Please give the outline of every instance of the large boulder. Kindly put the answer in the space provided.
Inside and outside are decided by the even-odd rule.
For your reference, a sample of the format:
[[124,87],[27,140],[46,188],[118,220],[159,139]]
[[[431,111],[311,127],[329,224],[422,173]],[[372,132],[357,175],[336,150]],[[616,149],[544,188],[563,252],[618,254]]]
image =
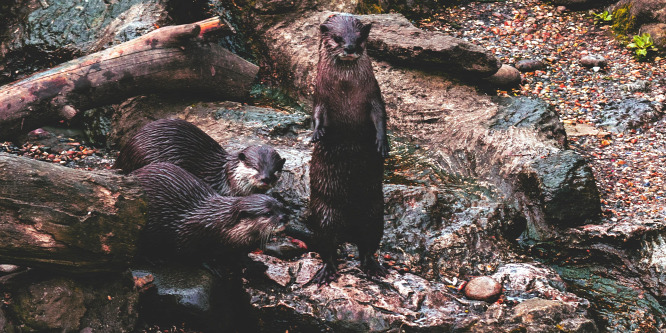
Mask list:
[[368,40],[368,52],[372,57],[400,65],[431,70],[439,70],[467,77],[485,77],[496,73],[500,68],[501,64],[497,58],[489,52],[478,46],[460,39],[437,32],[424,31],[415,27],[403,16],[399,14],[387,14],[383,15],[363,15],[358,17],[365,23],[372,23],[372,33]]

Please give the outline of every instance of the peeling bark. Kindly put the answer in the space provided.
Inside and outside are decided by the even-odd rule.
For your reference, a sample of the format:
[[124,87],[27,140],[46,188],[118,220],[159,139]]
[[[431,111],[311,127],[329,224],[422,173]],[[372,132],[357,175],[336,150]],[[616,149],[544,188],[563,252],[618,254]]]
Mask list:
[[145,204],[139,185],[131,178],[109,172],[95,172],[73,169],[21,157],[0,153],[0,262],[83,273],[116,270],[125,267],[134,256],[139,233],[145,221]]

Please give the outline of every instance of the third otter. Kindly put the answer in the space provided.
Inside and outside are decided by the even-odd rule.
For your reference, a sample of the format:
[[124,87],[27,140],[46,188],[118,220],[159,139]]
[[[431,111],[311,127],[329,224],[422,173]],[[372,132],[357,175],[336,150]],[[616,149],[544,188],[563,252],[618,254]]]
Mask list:
[[321,38],[319,48],[319,58],[314,97],[314,131],[312,139],[315,143],[310,164],[310,178],[311,194],[307,224],[313,230],[314,238],[309,246],[318,252],[325,263],[312,280],[320,285],[330,282],[337,278],[336,248],[345,241],[358,245],[362,271],[371,276],[384,276],[387,272],[373,257],[379,246],[383,233],[383,199],[382,184],[384,159],[388,156],[389,146],[386,134],[386,115],[384,102],[368,56],[365,50],[371,24],[364,25],[352,15],[339,14],[330,16],[320,26]]
[[228,197],[220,195],[198,178],[180,167],[170,163],[159,162],[147,165],[131,173],[138,178],[147,199],[148,211],[147,223],[143,231],[141,246],[143,252],[151,256],[173,257],[195,262],[222,258],[224,262],[233,263],[239,261],[242,256],[257,247],[265,244],[273,233],[283,228],[287,217],[287,211],[281,203],[272,197],[262,194],[256,194],[240,197]]
[[236,154],[229,154],[212,138],[196,126],[186,121],[177,119],[161,119],[150,123],[139,130],[125,145],[121,150],[114,167],[128,173],[153,162],[169,162],[179,166],[201,179],[222,195],[244,196],[254,193],[264,193],[276,183],[285,161],[274,149],[268,146],[250,146]]

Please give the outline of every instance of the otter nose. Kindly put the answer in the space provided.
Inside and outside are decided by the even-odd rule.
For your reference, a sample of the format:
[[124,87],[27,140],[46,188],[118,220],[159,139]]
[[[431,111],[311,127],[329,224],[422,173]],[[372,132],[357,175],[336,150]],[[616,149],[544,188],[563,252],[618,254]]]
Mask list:
[[265,184],[271,184],[272,180],[272,177],[268,176],[265,176],[261,178],[260,181]]
[[356,46],[353,44],[348,44],[344,45],[343,49],[346,54],[352,54],[356,52]]

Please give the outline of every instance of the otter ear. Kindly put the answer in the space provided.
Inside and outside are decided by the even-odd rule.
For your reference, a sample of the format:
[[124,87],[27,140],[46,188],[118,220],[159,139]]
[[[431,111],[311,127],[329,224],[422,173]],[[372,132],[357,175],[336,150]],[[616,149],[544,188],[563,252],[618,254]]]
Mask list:
[[240,161],[244,161],[246,160],[246,156],[245,154],[241,152],[241,153],[238,154],[238,158]]
[[367,40],[368,36],[369,36],[370,30],[372,26],[372,23],[368,23],[368,24],[362,26],[360,33],[362,39]]
[[329,27],[324,24],[321,24],[320,27],[320,32],[323,34],[327,33],[329,31]]

